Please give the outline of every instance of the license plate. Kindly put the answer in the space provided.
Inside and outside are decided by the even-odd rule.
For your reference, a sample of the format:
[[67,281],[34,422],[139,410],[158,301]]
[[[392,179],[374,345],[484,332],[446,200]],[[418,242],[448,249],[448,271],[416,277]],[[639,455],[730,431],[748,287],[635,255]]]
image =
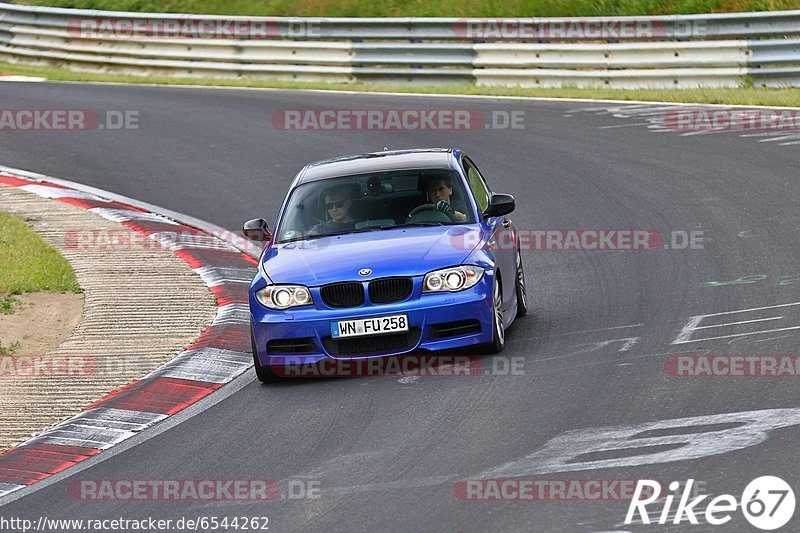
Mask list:
[[331,324],[331,333],[333,338],[340,338],[383,334],[387,333],[402,332],[409,330],[407,315],[396,315],[372,318],[348,320],[334,321]]

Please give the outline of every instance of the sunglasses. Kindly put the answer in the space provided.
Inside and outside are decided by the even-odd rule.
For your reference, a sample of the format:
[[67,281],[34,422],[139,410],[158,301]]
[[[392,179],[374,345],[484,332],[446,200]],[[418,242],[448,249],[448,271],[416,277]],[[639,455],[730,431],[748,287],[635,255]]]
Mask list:
[[326,203],[326,209],[329,210],[333,210],[334,208],[339,209],[343,207],[345,203],[345,200],[339,200],[339,201],[328,203]]

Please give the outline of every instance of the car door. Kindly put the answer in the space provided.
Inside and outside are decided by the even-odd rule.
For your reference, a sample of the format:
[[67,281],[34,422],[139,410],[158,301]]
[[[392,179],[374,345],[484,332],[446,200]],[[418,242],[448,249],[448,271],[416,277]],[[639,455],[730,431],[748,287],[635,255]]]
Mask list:
[[[495,258],[503,283],[503,303],[506,310],[511,307],[515,294],[516,266],[516,248],[508,243],[515,243],[514,227],[507,215],[501,217],[488,217],[481,223],[486,224],[490,235],[489,246]],[[466,154],[462,159],[462,165],[473,196],[481,213],[486,210],[491,192],[478,168]]]

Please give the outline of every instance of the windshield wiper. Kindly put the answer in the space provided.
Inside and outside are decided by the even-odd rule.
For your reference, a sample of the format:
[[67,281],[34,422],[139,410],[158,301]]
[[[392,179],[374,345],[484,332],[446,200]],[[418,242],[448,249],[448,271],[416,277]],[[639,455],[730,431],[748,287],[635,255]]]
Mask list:
[[366,229],[362,229],[360,230],[349,230],[330,233],[308,235],[280,241],[278,244],[282,244],[301,241],[305,240],[309,240],[321,238],[326,237],[342,235],[348,234],[359,233],[372,230]]
[[350,234],[385,230],[398,228],[419,227],[427,227],[442,226],[446,224],[440,222],[430,221],[396,225],[388,225],[377,227],[367,228],[330,233],[308,235],[279,241],[278,244],[283,244],[326,237]]
[[431,221],[426,222],[421,222],[409,223],[392,226],[382,227],[381,229],[393,228],[414,227],[442,226],[445,225],[443,222]]

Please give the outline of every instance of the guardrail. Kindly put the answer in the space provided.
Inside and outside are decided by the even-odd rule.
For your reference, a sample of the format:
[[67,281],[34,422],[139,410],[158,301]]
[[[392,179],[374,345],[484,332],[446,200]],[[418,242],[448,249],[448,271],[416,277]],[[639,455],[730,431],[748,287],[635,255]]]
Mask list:
[[650,87],[738,86],[744,83],[800,86],[800,38],[800,15],[800,11],[673,16],[564,19],[444,19],[268,18],[128,13],[21,6],[0,3],[0,58],[11,61],[56,64],[73,68],[141,74],[196,75],[227,77],[261,76],[285,80],[338,82],[447,83],[475,83],[484,85]]

